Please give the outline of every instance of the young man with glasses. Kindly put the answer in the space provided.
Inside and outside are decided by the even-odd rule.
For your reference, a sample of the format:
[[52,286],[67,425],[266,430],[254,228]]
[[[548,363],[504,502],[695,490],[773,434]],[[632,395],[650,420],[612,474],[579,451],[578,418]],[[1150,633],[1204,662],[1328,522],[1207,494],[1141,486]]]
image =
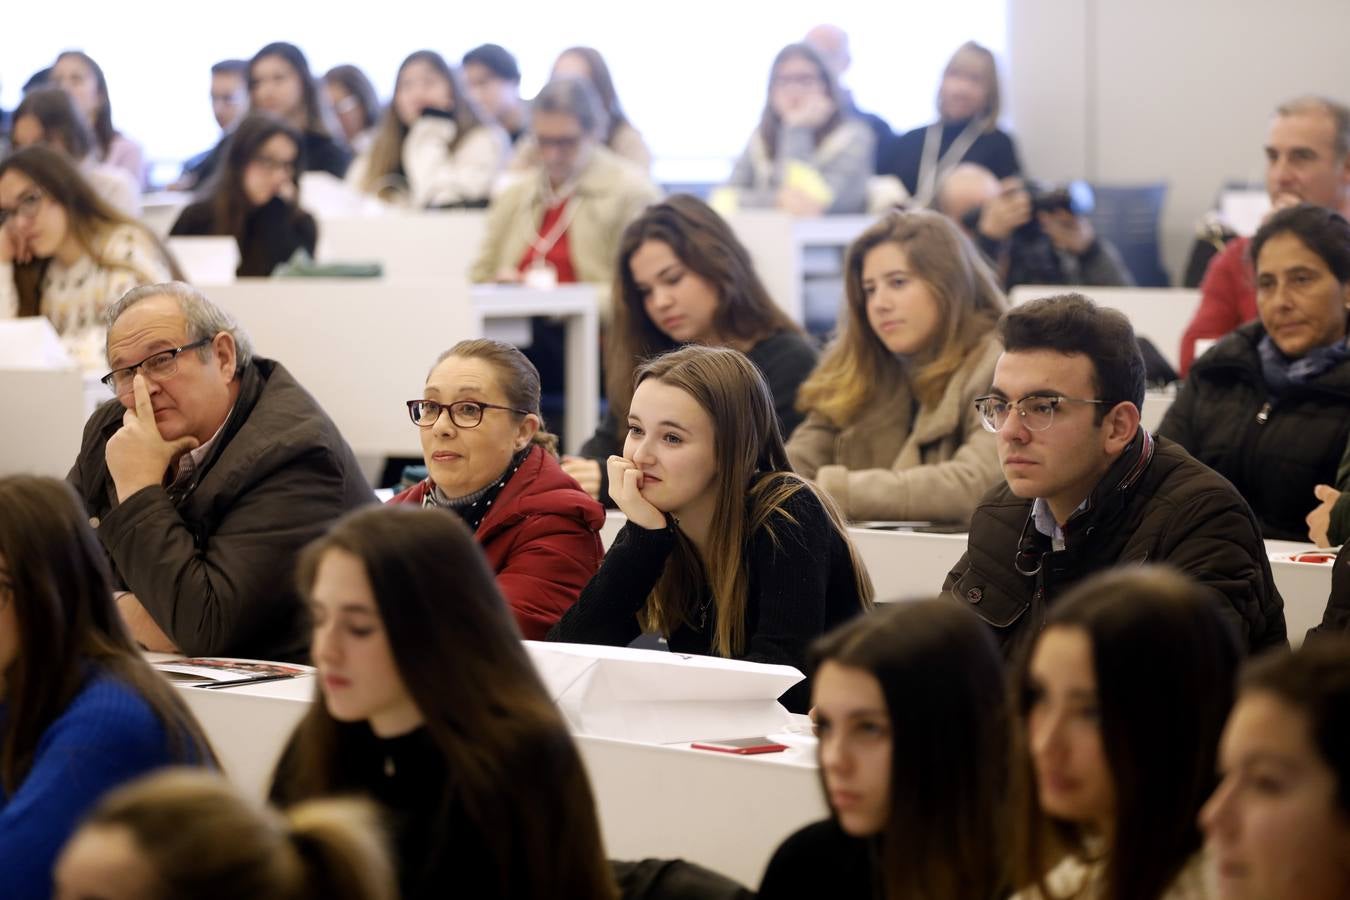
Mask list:
[[230,317],[190,286],[177,282],[140,287],[129,292],[110,310],[107,343],[110,372],[103,379],[117,397],[99,407],[86,426],[80,455],[67,478],[81,495],[123,589],[117,604],[133,637],[149,650],[294,661],[306,657],[309,635],[291,577],[295,554],[343,513],[375,499],[353,454],[328,416],[278,362],[254,356],[248,338]]
[[1144,392],[1144,367],[1131,325],[1122,313],[1098,307],[1082,295],[1069,294],[1016,306],[1002,318],[998,330],[1004,346],[989,393],[975,401],[987,428],[996,434],[1005,482],[987,494],[973,516],[967,552],[945,580],[944,592],[971,609],[993,626],[1007,656],[1015,655],[1042,627],[1049,607],[1067,588],[1093,573],[1120,564],[1169,564],[1206,587],[1251,650],[1286,642],[1283,610],[1257,523],[1245,502],[1228,482],[1168,440],[1154,438],[1139,425]]

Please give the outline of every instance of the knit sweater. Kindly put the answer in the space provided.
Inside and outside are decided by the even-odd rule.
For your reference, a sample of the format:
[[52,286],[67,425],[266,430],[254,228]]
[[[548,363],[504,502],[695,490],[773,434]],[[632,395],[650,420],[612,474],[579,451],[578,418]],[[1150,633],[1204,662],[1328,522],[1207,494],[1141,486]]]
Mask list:
[[[0,872],[4,872],[2,894],[10,900],[47,898],[52,891],[51,870],[58,853],[81,819],[106,791],[154,769],[178,762],[171,753],[165,729],[146,701],[130,687],[109,675],[95,672],[65,710],[49,726],[39,740],[32,767],[11,796],[0,786]],[[8,708],[0,705],[0,736],[5,732]]]
[[[49,319],[79,364],[85,369],[96,369],[104,365],[104,315],[108,307],[134,286],[171,280],[172,276],[166,259],[151,233],[140,226],[124,224],[110,228],[99,246],[100,263],[87,253],[69,266],[52,257],[48,262],[40,284],[40,313]],[[11,318],[18,314],[19,298],[14,276],[16,267],[11,263],[0,263],[0,318]]]
[[[806,671],[806,648],[813,639],[862,611],[851,556],[845,539],[836,532],[823,505],[810,490],[802,489],[785,501],[779,514],[770,516],[773,534],[764,526],[749,536],[742,553],[748,577],[743,650],[737,658],[753,662],[788,665]],[[641,633],[637,619],[677,543],[676,526],[649,530],[630,522],[624,526],[579,599],[548,634],[550,640],[625,646]],[[718,608],[707,584],[690,606],[688,619],[666,635],[671,652],[714,656]],[[809,707],[810,683],[804,680],[779,698],[790,711],[805,713]]]

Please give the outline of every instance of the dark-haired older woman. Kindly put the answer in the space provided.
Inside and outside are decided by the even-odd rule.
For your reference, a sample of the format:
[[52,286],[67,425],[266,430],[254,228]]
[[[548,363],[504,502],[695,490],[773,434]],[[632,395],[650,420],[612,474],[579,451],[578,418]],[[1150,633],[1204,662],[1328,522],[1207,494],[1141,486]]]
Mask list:
[[464,340],[443,354],[429,374],[421,399],[407,403],[414,423],[418,426],[429,476],[392,499],[390,503],[415,503],[456,513],[476,535],[525,639],[541,639],[576,600],[599,566],[604,553],[598,533],[605,520],[603,508],[558,466],[555,437],[545,431],[539,409],[540,385],[537,370],[515,347],[491,340]]
[[1180,443],[1195,457],[1229,479],[1252,507],[1267,539],[1306,540],[1308,514],[1317,504],[1314,487],[1333,482],[1350,433],[1350,350],[1347,346],[1347,308],[1350,304],[1350,223],[1334,212],[1306,203],[1272,215],[1251,240],[1251,257],[1256,278],[1259,319],[1236,330],[1196,361],[1157,433]]

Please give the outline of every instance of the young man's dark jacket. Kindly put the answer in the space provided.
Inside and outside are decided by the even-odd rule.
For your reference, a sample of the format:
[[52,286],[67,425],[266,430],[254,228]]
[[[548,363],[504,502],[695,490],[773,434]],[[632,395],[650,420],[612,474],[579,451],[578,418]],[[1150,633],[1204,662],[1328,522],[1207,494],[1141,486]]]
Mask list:
[[202,464],[182,483],[144,487],[118,505],[115,486],[105,463],[107,440],[121,428],[125,408],[115,399],[100,406],[86,425],[80,454],[67,479],[81,495],[121,586],[133,592],[158,625],[185,654],[302,661],[307,655],[307,624],[293,581],[297,552],[344,513],[375,499],[348,444],[317,403],[278,362],[256,357],[243,369],[237,401]]
[[1049,609],[1070,587],[1092,574],[1119,564],[1167,564],[1199,582],[1250,651],[1287,643],[1282,600],[1277,591],[1260,531],[1251,511],[1229,482],[1191,457],[1176,443],[1151,437],[1142,429],[1097,485],[1086,502],[1064,525],[1065,549],[1055,552],[1051,540],[1036,529],[1031,516],[1033,500],[1016,497],[1004,482],[984,497],[972,520],[967,551],[946,579],[943,592],[971,609],[994,628],[1006,656],[1018,655],[1043,627]]

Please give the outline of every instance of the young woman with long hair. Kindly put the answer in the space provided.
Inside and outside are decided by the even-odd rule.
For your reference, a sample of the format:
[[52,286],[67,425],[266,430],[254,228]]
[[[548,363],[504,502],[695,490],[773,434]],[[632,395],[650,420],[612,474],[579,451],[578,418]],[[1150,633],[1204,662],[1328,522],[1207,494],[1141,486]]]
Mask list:
[[1318,635],[1293,652],[1277,650],[1251,663],[1240,676],[1237,700],[1220,742],[1219,767],[1223,779],[1199,817],[1217,882],[1219,900],[1334,900],[1350,896],[1350,635]]
[[614,282],[614,311],[605,346],[609,410],[592,437],[581,448],[578,456],[564,458],[563,466],[592,496],[612,505],[604,463],[610,456],[620,454],[628,431],[626,417],[634,387],[632,374],[642,362],[689,343],[732,347],[742,352],[761,370],[770,390],[781,434],[787,436],[802,418],[795,405],[798,387],[813,369],[818,355],[814,344],[771,298],[755,270],[749,253],[723,218],[702,201],[690,195],[676,195],[648,207],[622,234]]
[[1218,740],[1231,705],[1241,651],[1235,631],[1197,584],[1168,569],[1126,568],[1101,574],[1084,582],[1057,602],[1030,654],[1020,663],[1014,682],[1016,729],[1013,769],[1015,808],[1010,828],[1017,841],[1012,864],[1017,900],[1052,900],[1071,897],[1095,900],[1203,900],[1205,896],[1199,811],[1215,787]]
[[785,46],[776,56],[771,67],[765,106],[758,124],[725,187],[733,191],[738,206],[782,209],[795,215],[812,216],[863,212],[867,204],[867,183],[874,169],[875,138],[869,126],[846,112],[837,79],[812,46],[799,42]]
[[394,96],[379,122],[370,148],[356,159],[346,177],[347,183],[359,191],[413,207],[486,207],[492,184],[504,169],[509,151],[509,139],[503,129],[483,117],[464,86],[461,76],[436,52],[422,49],[408,56],[399,67]]
[[318,668],[319,694],[279,764],[271,795],[284,804],[330,795],[357,794],[375,799],[393,824],[402,896],[408,900],[454,895],[479,898],[615,897],[587,777],[562,718],[530,662],[506,604],[472,534],[457,516],[398,504],[353,513],[305,550],[298,566],[298,583],[314,618],[312,658]]
[[306,171],[325,171],[340,179],[344,176],[352,158],[339,129],[310,69],[307,59],[299,48],[287,42],[273,42],[260,49],[249,62],[247,74],[251,111],[268,113],[281,119],[303,134]]
[[0,694],[4,714],[0,726],[0,871],[4,872],[5,896],[19,900],[50,896],[52,863],[79,820],[108,789],[164,765],[214,763],[209,743],[172,685],[148,664],[126,630],[112,596],[108,559],[89,523],[82,503],[66,483],[50,478],[11,476],[0,479]]
[[98,161],[108,163],[126,171],[138,190],[146,184],[148,174],[142,149],[139,144],[116,129],[113,124],[107,81],[101,67],[86,53],[76,50],[60,53],[51,69],[51,81],[69,94],[92,131],[96,144],[95,154]]
[[912,900],[946,898],[966,900],[1002,900],[1007,894],[1006,767],[1000,764],[1009,741],[1002,657],[985,623],[947,599],[895,603],[841,626],[814,643],[810,655],[815,676],[813,702],[821,778],[832,818],[804,827],[786,840],[770,862],[758,894],[761,899],[828,897],[844,900]]
[[104,316],[106,309],[132,287],[184,278],[166,247],[149,229],[113,209],[99,197],[64,153],[41,145],[25,148],[0,161],[0,317],[43,315],[49,318],[77,360],[87,370],[105,365]]
[[993,329],[1006,304],[989,268],[954,224],[936,212],[892,212],[869,228],[848,249],[845,270],[846,305],[840,332],[798,394],[798,405],[808,416],[788,440],[788,453],[795,469],[827,492],[851,520],[929,520],[967,524],[981,496],[1001,479],[994,435],[985,431],[973,401],[988,389],[1001,348]]
[[962,162],[974,163],[984,167],[1000,180],[1020,174],[1021,168],[1014,143],[1010,135],[999,128],[1001,93],[996,61],[991,51],[976,42],[968,41],[957,48],[944,68],[936,100],[938,120],[926,126],[916,128],[894,139],[878,153],[877,174],[897,177],[917,206],[929,206],[936,200],[938,191],[947,175]]
[[35,144],[45,144],[63,152],[75,162],[81,173],[100,196],[116,209],[133,218],[139,216],[141,211],[140,185],[124,168],[98,159],[94,137],[88,125],[76,108],[69,94],[58,88],[49,87],[37,89],[26,94],[12,115],[11,142],[14,150]]
[[[834,506],[790,470],[767,387],[756,366],[734,349],[690,344],[644,364],[635,375],[624,454],[607,460],[611,495],[628,518],[597,573],[548,637],[559,641],[627,645],[643,631],[662,633],[675,651],[805,667],[807,644],[820,634],[871,606],[872,588]],[[810,695],[809,680],[791,688],[780,700],[790,709],[805,713]]]
[[381,111],[381,105],[373,85],[363,71],[355,65],[343,64],[331,68],[323,75],[323,83],[327,100],[335,115],[347,144],[358,153],[365,151],[371,143]]
[[302,134],[284,122],[266,114],[249,113],[226,140],[224,162],[207,188],[204,197],[184,208],[170,231],[171,235],[227,235],[235,238],[240,252],[239,276],[265,277],[302,247],[312,256],[317,242],[317,225],[313,217],[299,206],[299,173],[304,170]]

